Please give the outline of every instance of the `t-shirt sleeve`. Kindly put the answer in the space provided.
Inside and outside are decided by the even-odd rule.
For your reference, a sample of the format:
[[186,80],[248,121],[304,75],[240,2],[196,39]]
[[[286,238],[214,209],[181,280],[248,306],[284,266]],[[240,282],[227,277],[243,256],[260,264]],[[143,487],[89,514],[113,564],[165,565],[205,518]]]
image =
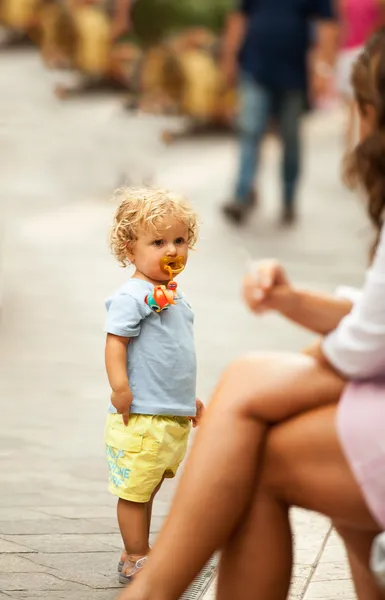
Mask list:
[[107,316],[105,326],[105,332],[122,337],[138,337],[143,319],[147,316],[144,307],[144,301],[142,309],[139,302],[134,297],[127,293],[120,292],[110,300],[106,302]]
[[383,375],[385,366],[385,232],[384,228],[373,264],[367,272],[362,294],[358,295],[351,311],[340,323],[336,329],[324,338],[323,345],[323,350],[326,357],[335,368],[343,374],[352,379],[363,379]]
[[335,3],[334,0],[313,0],[312,11],[312,16],[317,19],[324,20],[333,20],[337,18],[335,7]]
[[354,304],[359,300],[361,299],[362,295],[362,290],[354,287],[346,286],[339,286],[336,290],[335,294],[337,298],[344,299],[349,301],[353,304]]

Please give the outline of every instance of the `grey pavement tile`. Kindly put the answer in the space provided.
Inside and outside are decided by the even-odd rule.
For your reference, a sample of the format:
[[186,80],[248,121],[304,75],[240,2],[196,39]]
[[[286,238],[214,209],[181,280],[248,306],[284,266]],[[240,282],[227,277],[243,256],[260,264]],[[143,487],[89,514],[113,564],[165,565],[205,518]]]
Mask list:
[[[117,520],[116,516],[111,516],[107,518],[94,518],[92,517],[87,519],[89,522],[93,523],[97,526],[101,526],[104,527],[112,529],[110,530],[118,531],[119,529]],[[157,517],[154,518],[157,519]]]
[[312,577],[312,581],[322,581],[339,580],[350,579],[351,577],[350,569],[347,560],[341,561],[325,562],[323,561],[318,564],[316,569]]
[[164,521],[164,517],[157,515],[155,509],[152,517],[151,526],[151,533],[158,534],[160,531]]
[[299,564],[310,565],[315,565],[322,553],[326,539],[329,534],[331,527],[330,521],[324,517],[304,510],[295,509],[291,511],[290,516],[294,538],[294,546],[295,562]]
[[37,520],[45,518],[49,518],[50,517],[45,517],[34,511],[25,508],[11,507],[0,507],[0,522],[4,521],[19,520],[21,519],[26,520]]
[[[45,572],[46,568],[45,567],[20,556],[12,554],[0,554],[0,573],[12,573],[35,572]],[[30,554],[27,556],[35,556],[35,554]]]
[[25,540],[21,541],[17,537],[15,541],[4,539],[2,536],[0,539],[0,553],[12,553],[16,554],[25,553],[30,553],[35,551],[31,548],[25,545]]
[[90,574],[98,574],[109,578],[117,572],[117,564],[121,554],[121,549],[108,552],[90,552],[68,553],[51,553],[53,554],[37,553],[31,556],[31,562],[42,567],[55,569],[71,574],[75,574],[81,571]]
[[9,592],[6,597],[10,597],[16,600],[93,600],[116,600],[117,596],[117,590],[115,589],[100,590],[88,589],[84,587],[84,588],[76,590],[76,596],[74,595],[74,591],[68,590],[59,591],[55,590],[49,591],[29,591]]
[[66,503],[70,506],[86,506],[88,501],[89,507],[96,506],[105,505],[113,507],[117,504],[110,494],[101,492],[89,494],[85,492],[70,492],[66,490],[56,492],[52,491],[47,492],[43,491],[32,493],[21,494],[16,491],[12,493],[3,492],[0,496],[0,507],[26,507],[30,508],[46,506],[48,507],[57,506],[63,506],[63,499],[66,498]]
[[310,582],[305,595],[303,600],[356,600],[356,596],[353,584],[351,580],[333,580],[329,581]]
[[341,539],[339,535],[334,531],[333,531],[328,539],[319,562],[323,563],[346,562],[346,551]]
[[0,535],[4,534],[9,535],[20,535],[19,543],[22,543],[22,536],[30,534],[50,534],[59,533],[66,534],[109,533],[114,529],[106,524],[102,523],[96,520],[53,518],[47,515],[48,518],[40,520],[26,520],[0,521]]
[[307,565],[295,564],[293,570],[293,572],[290,590],[290,598],[302,598],[306,588],[313,573],[313,568]]
[[114,589],[118,592],[122,590],[122,584],[120,584],[118,578],[117,574],[114,574],[109,576],[105,578],[105,581],[102,586],[97,583],[90,584],[90,587],[92,587],[95,589]]
[[94,506],[90,507],[89,505],[83,506],[67,506],[43,507],[37,507],[33,508],[40,513],[66,518],[73,519],[106,518],[110,517],[112,510],[110,506]]
[[10,591],[53,590],[57,589],[68,590],[73,590],[74,594],[78,589],[82,589],[80,585],[52,575],[44,573],[14,573],[8,574],[0,573],[0,589],[5,592]]
[[[290,590],[290,597],[295,598],[302,598],[309,581],[309,577],[300,577],[293,576],[292,579]],[[309,575],[310,577],[310,568],[309,570]]]
[[[297,599],[302,598],[310,577],[312,572],[312,568],[308,566],[300,565],[295,565],[290,591],[290,599],[299,600]],[[215,579],[211,584],[208,589],[203,596],[203,600],[215,600],[216,594],[216,586],[217,582]]]
[[[15,550],[15,552],[32,551],[45,553],[92,552],[108,552],[115,548],[120,550],[122,545],[120,534],[112,533],[108,534],[65,534],[61,535],[57,534],[49,535],[26,535],[22,536],[22,541],[30,550]],[[19,540],[21,536],[3,536],[9,545],[17,547],[15,542]],[[1,540],[0,541],[0,553],[1,551]]]

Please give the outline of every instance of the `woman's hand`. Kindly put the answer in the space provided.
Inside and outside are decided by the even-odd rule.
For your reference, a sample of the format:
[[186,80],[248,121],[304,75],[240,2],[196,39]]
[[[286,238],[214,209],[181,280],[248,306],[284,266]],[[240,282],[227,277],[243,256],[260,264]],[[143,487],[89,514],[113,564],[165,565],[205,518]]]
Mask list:
[[252,311],[258,314],[264,313],[269,310],[275,310],[279,312],[285,312],[292,302],[294,297],[294,292],[283,268],[276,260],[262,260],[252,264],[249,272],[246,276],[243,283],[243,296],[246,303]]

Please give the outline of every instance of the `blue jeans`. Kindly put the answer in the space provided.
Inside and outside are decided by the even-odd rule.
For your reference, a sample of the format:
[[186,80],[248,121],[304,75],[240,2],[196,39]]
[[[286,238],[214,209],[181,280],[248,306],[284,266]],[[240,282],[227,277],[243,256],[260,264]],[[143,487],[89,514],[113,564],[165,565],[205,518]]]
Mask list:
[[271,89],[257,83],[251,75],[243,73],[240,82],[240,99],[241,103],[239,119],[240,139],[240,162],[235,194],[236,201],[240,203],[248,203],[250,199],[249,193],[253,188],[254,180],[257,173],[261,143],[272,116],[277,118],[278,124],[283,145],[282,176],[283,182],[283,198],[285,206],[289,206],[293,204],[300,171],[301,154],[300,119],[305,109],[305,94],[303,90],[285,90]]

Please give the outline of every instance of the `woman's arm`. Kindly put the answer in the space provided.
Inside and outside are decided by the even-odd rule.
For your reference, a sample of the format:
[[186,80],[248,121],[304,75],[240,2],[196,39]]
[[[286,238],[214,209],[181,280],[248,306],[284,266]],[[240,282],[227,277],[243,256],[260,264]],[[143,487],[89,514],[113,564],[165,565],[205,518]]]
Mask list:
[[341,321],[351,310],[353,305],[351,301],[326,294],[295,289],[291,291],[290,299],[282,305],[282,310],[279,311],[282,315],[299,325],[321,335],[326,335],[335,329]]
[[250,272],[245,278],[243,290],[244,298],[249,307],[256,313],[262,313],[269,310],[275,310],[292,321],[316,333],[324,335],[335,329],[343,318],[349,313],[352,307],[351,301],[322,293],[318,293],[296,289],[291,285],[285,272],[278,262],[271,260],[264,260],[252,265]]

